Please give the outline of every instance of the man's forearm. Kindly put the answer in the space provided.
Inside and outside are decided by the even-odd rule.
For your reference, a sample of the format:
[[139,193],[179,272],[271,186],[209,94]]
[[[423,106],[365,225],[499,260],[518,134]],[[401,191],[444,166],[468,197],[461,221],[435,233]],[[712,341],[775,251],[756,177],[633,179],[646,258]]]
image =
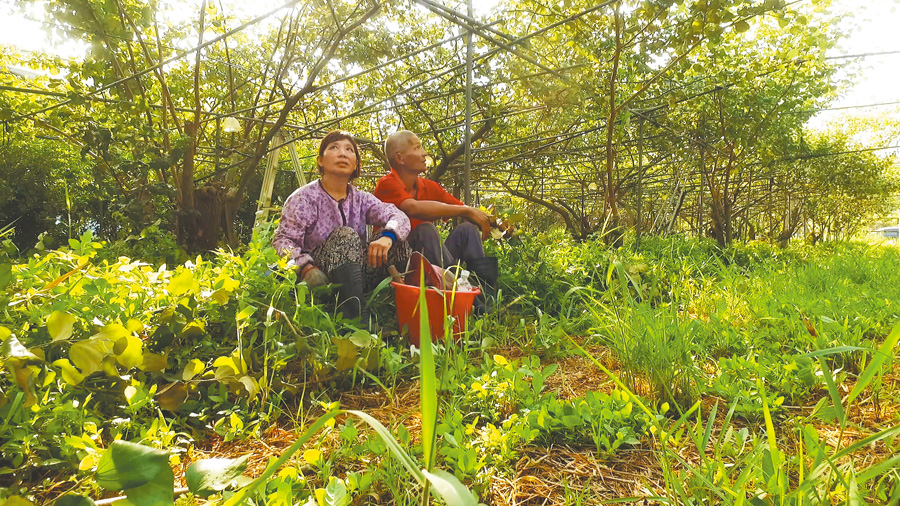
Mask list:
[[428,221],[458,217],[468,218],[471,208],[464,205],[456,205],[435,201],[418,201],[409,199],[401,204],[400,209],[406,213],[410,217],[421,220]]

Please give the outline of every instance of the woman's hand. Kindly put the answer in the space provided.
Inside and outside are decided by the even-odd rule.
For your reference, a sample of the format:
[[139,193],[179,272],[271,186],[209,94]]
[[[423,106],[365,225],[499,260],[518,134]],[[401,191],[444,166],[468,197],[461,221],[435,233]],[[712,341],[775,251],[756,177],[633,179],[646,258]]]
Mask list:
[[313,288],[313,287],[322,286],[328,283],[327,276],[313,264],[309,263],[301,269],[300,276],[301,281],[305,281],[308,287]]
[[368,248],[368,262],[371,267],[376,268],[384,265],[387,261],[388,252],[394,241],[389,237],[383,236],[369,243]]

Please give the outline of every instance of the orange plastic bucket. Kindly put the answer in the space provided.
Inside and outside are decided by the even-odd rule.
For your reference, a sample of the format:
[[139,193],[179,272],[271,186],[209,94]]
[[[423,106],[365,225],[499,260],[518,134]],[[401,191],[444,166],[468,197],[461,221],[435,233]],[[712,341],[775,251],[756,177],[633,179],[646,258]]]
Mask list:
[[[476,297],[481,291],[477,286],[470,291],[447,291],[429,287],[425,294],[430,331],[433,339],[444,338],[444,315],[448,314],[454,318],[453,329],[454,336],[459,336],[464,333],[467,327],[467,320]],[[420,287],[394,282],[390,282],[394,289],[398,320],[398,326],[401,331],[407,326],[409,342],[418,347],[420,343],[419,303]]]

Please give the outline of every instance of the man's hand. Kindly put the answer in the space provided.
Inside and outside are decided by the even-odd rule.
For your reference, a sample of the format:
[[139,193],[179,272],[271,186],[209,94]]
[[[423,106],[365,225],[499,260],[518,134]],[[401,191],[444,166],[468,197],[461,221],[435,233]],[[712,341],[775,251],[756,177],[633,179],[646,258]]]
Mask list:
[[394,241],[389,237],[384,236],[369,243],[368,250],[368,262],[371,267],[377,268],[385,264],[387,260],[388,252]]
[[469,212],[466,218],[481,228],[482,232],[482,240],[486,240],[489,236],[491,231],[493,219],[491,215],[477,208],[469,207]]

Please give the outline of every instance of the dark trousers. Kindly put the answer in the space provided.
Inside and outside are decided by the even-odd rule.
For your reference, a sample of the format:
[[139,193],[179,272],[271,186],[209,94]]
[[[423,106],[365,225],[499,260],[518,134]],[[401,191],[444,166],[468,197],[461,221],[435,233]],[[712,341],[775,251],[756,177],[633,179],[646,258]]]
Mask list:
[[475,225],[469,222],[465,222],[454,228],[443,243],[437,229],[433,223],[426,222],[418,225],[410,234],[407,240],[412,250],[421,252],[430,263],[446,268],[459,262],[467,262],[473,259],[483,258],[484,254],[480,229]]

